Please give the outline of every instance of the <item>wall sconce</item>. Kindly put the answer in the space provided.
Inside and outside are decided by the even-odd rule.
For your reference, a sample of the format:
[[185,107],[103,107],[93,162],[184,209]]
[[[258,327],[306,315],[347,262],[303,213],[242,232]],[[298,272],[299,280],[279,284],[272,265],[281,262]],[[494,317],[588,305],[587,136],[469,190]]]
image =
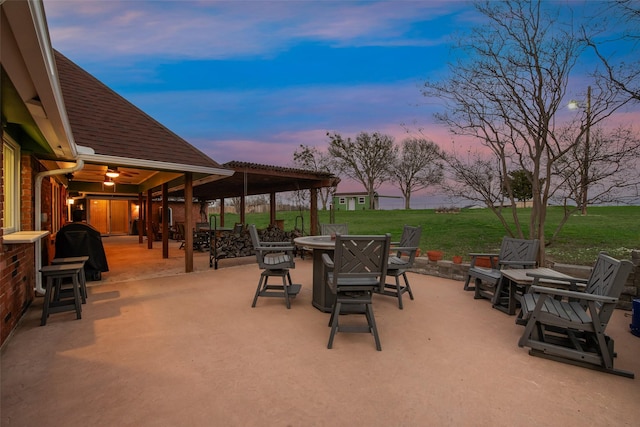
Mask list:
[[73,198],[68,198],[67,200],[67,204],[70,205],[74,205],[75,201]]

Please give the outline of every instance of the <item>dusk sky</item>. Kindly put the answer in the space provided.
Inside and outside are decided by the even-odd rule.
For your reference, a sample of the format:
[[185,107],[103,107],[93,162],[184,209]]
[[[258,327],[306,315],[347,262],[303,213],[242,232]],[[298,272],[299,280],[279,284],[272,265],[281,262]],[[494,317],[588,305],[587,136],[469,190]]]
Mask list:
[[[328,144],[327,131],[353,137],[360,132],[380,132],[394,136],[397,142],[421,129],[424,135],[445,148],[451,145],[451,137],[433,121],[432,115],[438,108],[437,103],[422,96],[419,90],[425,79],[437,79],[446,73],[454,35],[478,24],[480,17],[467,2],[455,1],[127,1],[94,1],[44,0],[53,47],[162,124],[220,163],[235,160],[291,167],[293,154],[300,144],[325,148]],[[578,18],[593,11],[597,2],[568,1]]]

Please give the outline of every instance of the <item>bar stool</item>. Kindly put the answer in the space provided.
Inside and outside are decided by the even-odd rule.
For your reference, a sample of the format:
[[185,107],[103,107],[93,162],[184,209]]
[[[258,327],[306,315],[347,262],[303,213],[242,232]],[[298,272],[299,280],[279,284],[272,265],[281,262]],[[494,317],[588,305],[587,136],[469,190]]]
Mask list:
[[[52,313],[62,312],[75,310],[77,319],[81,319],[82,303],[81,304],[80,278],[84,267],[84,263],[75,263],[73,264],[67,264],[51,265],[42,267],[40,271],[46,284],[45,296],[41,321],[41,326],[46,325],[47,318]],[[64,279],[71,279],[72,283],[72,298],[68,298],[64,292],[60,292],[62,284]]]
[[[55,258],[52,261],[52,265],[82,263],[84,265],[89,260],[89,256],[76,256],[78,257]],[[82,301],[83,305],[86,303],[86,299],[88,295],[87,291],[86,282],[84,266],[79,276]]]

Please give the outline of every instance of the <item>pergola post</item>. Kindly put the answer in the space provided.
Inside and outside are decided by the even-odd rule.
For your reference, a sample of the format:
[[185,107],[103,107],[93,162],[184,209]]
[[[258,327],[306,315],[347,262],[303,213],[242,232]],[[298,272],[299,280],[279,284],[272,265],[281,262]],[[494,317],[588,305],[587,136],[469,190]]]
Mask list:
[[185,205],[185,234],[184,238],[185,246],[185,272],[189,273],[193,271],[193,248],[194,238],[193,234],[194,224],[192,213],[193,203],[193,176],[191,172],[186,172],[185,175],[184,191]]
[[146,225],[146,231],[148,243],[148,249],[153,249],[153,241],[152,218],[152,191],[150,188],[147,192]]
[[270,194],[269,210],[270,208],[270,225],[275,225],[276,223],[276,193],[272,192]]
[[143,195],[142,193],[138,193],[138,224],[137,228],[139,239],[139,244],[142,244],[143,242],[144,231],[143,227],[144,221],[144,202]]
[[225,199],[223,198],[221,199],[220,200],[220,227],[224,227],[225,223]]
[[318,203],[317,198],[318,200],[317,188],[311,188],[310,191],[310,235],[318,235]]
[[162,249],[162,253],[163,259],[169,259],[169,246],[168,242],[169,228],[169,218],[168,195],[168,183],[164,183],[162,186]]

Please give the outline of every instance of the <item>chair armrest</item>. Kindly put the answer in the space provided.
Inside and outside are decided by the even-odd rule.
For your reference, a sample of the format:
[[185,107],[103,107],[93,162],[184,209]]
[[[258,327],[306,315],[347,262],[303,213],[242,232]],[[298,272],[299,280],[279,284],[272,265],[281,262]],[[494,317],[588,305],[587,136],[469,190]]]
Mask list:
[[581,283],[585,284],[588,283],[588,279],[571,277],[559,277],[541,274],[535,273],[527,273],[526,275],[535,279],[544,279],[558,281],[573,283]]
[[328,254],[324,253],[322,255],[322,259],[325,266],[332,269],[334,268],[334,263],[333,261]]
[[499,257],[499,254],[493,253],[469,253],[468,255],[471,257]]
[[260,246],[268,247],[271,246],[275,247],[280,246],[292,246],[292,243],[290,242],[265,242],[261,241],[260,244]]
[[618,301],[618,298],[615,298],[607,296],[603,296],[577,291],[572,291],[568,290],[545,287],[543,286],[533,285],[529,288],[531,293],[538,293],[577,299],[582,300],[587,300],[606,303],[614,303]]
[[513,265],[524,266],[530,266],[535,267],[536,265],[536,261],[500,261],[498,262],[500,265],[509,266]]
[[264,246],[260,246],[253,248],[262,252],[287,252],[294,251],[296,247],[292,246]]

